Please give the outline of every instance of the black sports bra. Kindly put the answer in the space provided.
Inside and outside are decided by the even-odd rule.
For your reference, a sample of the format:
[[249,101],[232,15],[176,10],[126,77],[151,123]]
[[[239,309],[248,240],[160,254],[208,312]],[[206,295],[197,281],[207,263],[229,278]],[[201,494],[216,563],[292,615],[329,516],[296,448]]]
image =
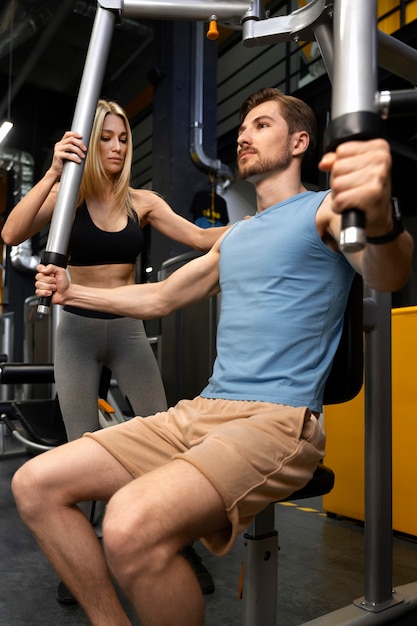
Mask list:
[[69,265],[76,266],[87,266],[113,264],[134,264],[144,247],[144,235],[139,223],[129,216],[125,228],[117,232],[107,232],[97,227],[92,220],[85,202],[84,202],[76,213],[70,236],[68,249]]

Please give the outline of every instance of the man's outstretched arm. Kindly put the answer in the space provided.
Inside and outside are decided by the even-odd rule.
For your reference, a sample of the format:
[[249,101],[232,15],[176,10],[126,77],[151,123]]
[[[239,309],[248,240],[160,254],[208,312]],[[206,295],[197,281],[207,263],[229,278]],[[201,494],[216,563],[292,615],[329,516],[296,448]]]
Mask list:
[[219,241],[208,253],[191,261],[176,271],[164,281],[153,283],[129,285],[113,288],[100,288],[86,287],[69,282],[65,269],[52,265],[39,265],[36,277],[36,293],[39,297],[52,296],[52,303],[56,304],[76,306],[87,309],[104,311],[123,316],[144,319],[150,319],[162,317],[173,311],[218,293],[219,289],[218,275],[219,251]]

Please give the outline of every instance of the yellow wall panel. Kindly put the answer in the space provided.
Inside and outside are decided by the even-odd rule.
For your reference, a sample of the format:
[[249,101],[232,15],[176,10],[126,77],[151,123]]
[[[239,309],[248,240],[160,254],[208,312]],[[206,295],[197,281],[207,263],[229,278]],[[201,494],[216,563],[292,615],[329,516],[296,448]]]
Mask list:
[[[417,366],[417,307],[408,307],[392,310],[392,360],[393,484],[393,529],[417,537]],[[324,507],[326,511],[359,520],[364,520],[364,397],[362,392],[357,398],[345,404],[325,407],[324,420],[327,436],[326,456],[325,461],[335,472],[336,479],[333,491],[324,498]]]
[[406,22],[407,24],[416,19],[417,19],[417,0],[413,0],[411,3],[406,6]]
[[[400,4],[399,0],[378,0],[377,6],[378,8],[378,18],[392,11],[392,14],[382,19],[378,23],[378,28],[388,34],[395,32],[401,28],[401,21]],[[417,0],[413,0],[405,6],[405,23],[407,24],[416,19],[417,19]]]

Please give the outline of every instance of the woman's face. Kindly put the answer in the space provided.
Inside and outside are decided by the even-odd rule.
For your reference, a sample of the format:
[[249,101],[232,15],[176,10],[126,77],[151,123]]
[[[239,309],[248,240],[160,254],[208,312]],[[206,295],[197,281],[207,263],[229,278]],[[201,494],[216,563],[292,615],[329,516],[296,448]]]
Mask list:
[[115,175],[119,173],[123,167],[127,150],[127,132],[123,119],[116,115],[112,114],[107,114],[104,121],[100,139],[100,155],[103,167],[108,175]]

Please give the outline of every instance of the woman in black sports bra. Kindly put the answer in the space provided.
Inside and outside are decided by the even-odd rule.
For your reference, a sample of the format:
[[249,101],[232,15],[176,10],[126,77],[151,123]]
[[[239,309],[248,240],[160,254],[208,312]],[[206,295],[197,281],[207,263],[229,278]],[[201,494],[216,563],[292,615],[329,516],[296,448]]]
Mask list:
[[[69,130],[55,146],[52,164],[43,177],[15,207],[4,226],[2,236],[6,244],[15,245],[31,237],[50,222],[56,202],[59,181],[65,159],[78,163],[86,159],[69,246],[68,270],[73,281],[88,286],[117,287],[135,282],[135,262],[143,247],[143,227],[149,224],[170,238],[200,250],[208,250],[226,228],[202,229],[175,213],[157,193],[130,187],[132,152],[132,139],[130,126],[124,110],[117,103],[100,100],[97,107],[87,156],[82,136]],[[61,313],[54,364],[58,395],[69,441],[78,438],[85,432],[99,429],[97,402],[100,376],[103,366],[107,366],[118,381],[122,393],[126,395],[136,414],[147,415],[166,408],[165,394],[158,367],[141,321],[111,316],[72,307]]]

